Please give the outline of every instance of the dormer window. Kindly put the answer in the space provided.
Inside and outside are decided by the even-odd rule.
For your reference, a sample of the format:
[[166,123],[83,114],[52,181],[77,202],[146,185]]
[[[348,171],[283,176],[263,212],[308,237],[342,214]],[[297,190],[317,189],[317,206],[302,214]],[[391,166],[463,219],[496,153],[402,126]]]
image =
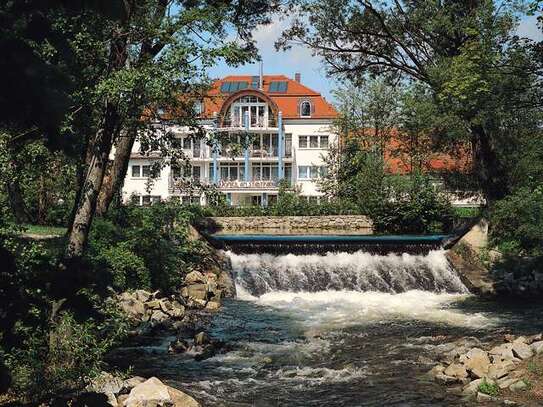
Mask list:
[[195,115],[199,116],[203,114],[204,112],[204,105],[202,101],[196,101],[193,105],[193,110],[195,114]]
[[310,117],[311,115],[311,103],[308,101],[302,101],[300,105],[300,116],[303,117]]

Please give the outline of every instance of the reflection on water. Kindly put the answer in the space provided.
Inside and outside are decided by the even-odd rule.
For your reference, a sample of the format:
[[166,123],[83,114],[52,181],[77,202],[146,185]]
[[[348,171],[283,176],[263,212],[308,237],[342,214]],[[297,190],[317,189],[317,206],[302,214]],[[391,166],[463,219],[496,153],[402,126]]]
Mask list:
[[[134,373],[146,376],[155,375],[188,392],[208,406],[435,406],[466,405],[465,401],[444,392],[442,387],[426,379],[423,374],[432,366],[430,360],[443,343],[451,342],[463,336],[475,336],[487,341],[509,329],[517,333],[532,333],[543,330],[543,324],[538,318],[543,308],[518,304],[498,304],[471,296],[456,282],[457,277],[442,261],[443,253],[437,252],[426,258],[399,256],[388,259],[365,257],[360,254],[344,254],[305,258],[294,256],[289,260],[280,258],[232,258],[237,277],[239,299],[225,302],[223,309],[212,321],[210,335],[233,344],[233,350],[198,363],[188,355],[168,355],[165,343],[133,361]],[[412,283],[411,277],[402,274],[418,273],[428,278],[425,284],[436,285],[427,281],[450,278],[442,290],[424,290],[405,285],[401,291],[366,291],[355,285],[349,290],[324,289],[299,283],[289,286],[288,278],[276,289],[266,281],[272,270],[290,278],[298,273],[306,274],[311,267],[333,269],[338,273],[357,273],[359,281],[364,281],[364,273],[372,273],[378,267],[396,276],[397,280]],[[253,284],[259,278],[265,279],[265,284]],[[307,278],[304,284],[313,284]]]

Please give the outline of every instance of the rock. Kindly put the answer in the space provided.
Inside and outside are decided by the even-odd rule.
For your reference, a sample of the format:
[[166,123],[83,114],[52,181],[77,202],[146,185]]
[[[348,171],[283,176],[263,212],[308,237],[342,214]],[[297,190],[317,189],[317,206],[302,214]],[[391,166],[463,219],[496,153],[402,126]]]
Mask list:
[[149,321],[150,319],[151,323],[156,323],[160,324],[165,322],[169,320],[169,319],[168,315],[163,312],[159,310],[154,310],[151,315]]
[[543,341],[543,335],[541,334],[535,334],[537,335],[532,335],[527,338],[528,340],[527,344],[532,344],[535,342]]
[[435,375],[435,380],[442,384],[449,384],[454,383],[458,381],[458,379],[454,377],[448,376],[442,373],[439,373]]
[[504,340],[507,342],[512,342],[516,339],[514,335],[510,334],[505,334],[504,336]]
[[206,304],[205,309],[211,311],[215,311],[219,309],[220,307],[220,303],[214,301],[210,301]]
[[465,395],[475,395],[478,391],[479,386],[483,383],[484,379],[477,379],[472,381],[465,386],[464,387],[462,393]]
[[528,344],[528,340],[527,338],[523,336],[520,336],[513,340],[513,343],[517,343]]
[[203,284],[207,283],[207,279],[206,278],[203,274],[198,271],[193,271],[189,273],[188,273],[185,278],[185,283],[188,287],[188,285],[199,284],[199,283]]
[[523,360],[529,358],[533,356],[533,352],[531,347],[528,345],[524,343],[520,342],[514,342],[512,348],[513,354],[519,358]]
[[194,299],[201,300],[206,300],[207,298],[207,285],[205,284],[192,284],[194,285],[187,286],[186,289],[187,297],[194,300]]
[[143,407],[160,406],[164,407],[168,406],[177,407],[200,407],[199,403],[191,397],[180,391],[172,388],[163,384],[159,379],[153,377],[139,384],[132,389],[123,403],[123,407]]
[[211,342],[209,336],[204,332],[200,332],[194,336],[194,343],[196,346],[200,346],[208,344]]
[[128,394],[124,394],[117,396],[117,405],[120,407],[124,406],[126,404],[124,404],[127,398],[128,398]]
[[469,375],[464,365],[457,363],[453,363],[445,369],[443,373],[448,376],[455,377],[459,379],[465,378]]
[[168,352],[173,353],[183,353],[187,351],[189,347],[189,344],[184,340],[179,338],[174,341],[171,342],[168,349]]
[[499,361],[490,365],[488,372],[488,377],[492,379],[499,379],[505,376],[512,370],[515,368],[515,364],[509,360]]
[[145,314],[145,308],[143,302],[138,300],[127,293],[123,293],[119,298],[119,306],[122,311],[130,317],[134,319],[141,319]]
[[123,385],[123,389],[126,390],[130,390],[134,387],[146,381],[146,379],[140,376],[135,376],[124,380]]
[[525,390],[529,387],[528,386],[524,381],[520,380],[514,383],[509,386],[509,390],[516,392]]
[[120,378],[113,375],[107,372],[101,372],[98,376],[91,381],[91,382],[86,388],[87,391],[92,391],[98,393],[102,393],[106,394],[111,393],[115,394],[120,392],[124,386],[124,381]]
[[435,378],[437,374],[443,373],[445,369],[445,367],[441,365],[437,365],[433,367],[428,373],[431,377]]
[[498,381],[498,387],[501,389],[506,389],[510,387],[510,386],[519,381],[519,379],[515,378],[509,378],[507,377],[503,379],[505,380]]
[[482,378],[487,376],[489,370],[490,364],[490,360],[486,352],[481,349],[477,348],[472,348],[466,355],[467,359],[463,362],[466,368],[475,378]]
[[543,352],[543,339],[542,341],[538,341],[534,342],[531,344],[531,348],[535,354],[539,355],[540,354]]
[[[218,275],[217,282],[217,286],[223,291],[223,296],[228,298],[232,298],[236,296],[236,290],[235,285],[231,276],[229,272],[224,270]],[[230,263],[228,263],[230,268],[231,269]]]
[[513,345],[509,343],[505,344],[504,344],[497,346],[496,346],[489,351],[489,354],[492,355],[497,356],[497,359],[507,360],[511,360],[516,359],[513,353],[512,348]]
[[164,300],[157,300],[159,299],[155,300],[149,301],[144,304],[146,309],[157,310],[161,309],[161,305],[163,301]]
[[518,404],[514,401],[505,399],[504,401],[503,399],[503,405],[508,406],[517,406]]
[[476,400],[479,402],[485,402],[494,401],[498,400],[496,398],[481,392],[477,392],[477,395]]
[[153,294],[144,290],[140,289],[139,289],[135,291],[133,295],[135,299],[142,302],[146,302],[150,300],[152,298]]

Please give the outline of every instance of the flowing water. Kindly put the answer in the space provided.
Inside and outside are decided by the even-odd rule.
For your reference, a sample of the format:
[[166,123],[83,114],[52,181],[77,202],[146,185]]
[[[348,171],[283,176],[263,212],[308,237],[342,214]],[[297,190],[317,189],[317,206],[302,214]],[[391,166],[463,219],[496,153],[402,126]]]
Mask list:
[[188,354],[174,355],[166,353],[169,338],[162,338],[152,347],[145,347],[138,358],[131,361],[135,373],[146,376],[155,375],[191,394],[207,406],[433,406],[466,405],[465,401],[449,393],[423,375],[433,366],[430,358],[446,349],[449,343],[466,336],[474,336],[489,342],[509,330],[518,333],[533,333],[543,330],[543,322],[538,321],[543,307],[487,302],[472,296],[449,265],[442,251],[433,251],[426,255],[371,255],[364,252],[311,255],[227,254],[231,257],[239,298],[226,301],[221,311],[214,317],[209,332],[212,337],[226,341],[233,349],[198,363]]

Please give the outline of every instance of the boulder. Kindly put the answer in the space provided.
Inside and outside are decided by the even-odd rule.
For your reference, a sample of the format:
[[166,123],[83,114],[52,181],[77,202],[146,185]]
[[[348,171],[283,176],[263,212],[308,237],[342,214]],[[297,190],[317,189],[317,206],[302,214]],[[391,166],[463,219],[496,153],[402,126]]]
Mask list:
[[505,360],[501,361],[498,361],[490,365],[488,372],[488,377],[492,379],[499,379],[505,376],[512,370],[515,368],[515,364],[509,360]]
[[185,287],[186,291],[186,295],[189,299],[206,300],[207,298],[207,285],[205,284],[192,284],[192,285]]
[[531,344],[531,348],[535,354],[539,355],[540,354],[543,352],[543,340],[534,342]]
[[435,375],[435,380],[442,384],[450,384],[455,383],[459,380],[457,378],[445,375],[444,373],[439,373]]
[[153,294],[144,290],[140,289],[134,291],[133,295],[138,301],[145,302],[149,301],[152,298]]
[[210,301],[206,303],[205,309],[211,311],[215,311],[219,309],[220,307],[220,303],[214,301]]
[[508,388],[519,380],[520,379],[514,378],[506,377],[501,380],[499,380],[497,384],[500,389],[506,389]]
[[146,379],[140,376],[135,376],[124,380],[123,385],[123,389],[127,390],[131,390],[134,387],[146,381]]
[[514,342],[512,346],[512,350],[514,355],[519,358],[523,360],[529,358],[533,356],[533,352],[531,347],[528,345],[522,342]]
[[468,373],[464,365],[457,363],[453,363],[446,368],[443,373],[448,376],[455,377],[459,379],[462,379],[468,377]]
[[466,354],[466,358],[464,362],[466,369],[476,378],[482,378],[487,376],[489,370],[490,364],[490,360],[487,353],[483,350],[478,348],[473,348]]
[[119,306],[122,311],[130,317],[134,319],[141,319],[145,314],[145,307],[143,303],[135,298],[131,295],[127,293],[123,293],[119,298]]
[[436,375],[443,373],[445,369],[445,367],[441,365],[435,365],[428,373],[429,375],[434,378],[436,377]]
[[188,285],[199,284],[204,284],[208,283],[206,278],[203,274],[198,271],[193,271],[189,273],[188,273],[185,278],[185,283],[188,287]]
[[200,332],[194,336],[194,343],[196,346],[200,346],[208,344],[211,342],[209,336],[204,332]]
[[508,343],[500,345],[496,346],[489,351],[490,356],[491,355],[495,356],[497,357],[493,359],[502,360],[512,360],[516,359],[513,353],[512,348],[513,344]]
[[477,396],[476,399],[478,402],[482,402],[497,401],[498,399],[496,398],[481,392],[477,392]]
[[515,392],[527,390],[528,386],[523,380],[518,380],[518,381],[514,383],[509,386],[509,390]]
[[153,377],[139,384],[132,389],[127,397],[123,402],[122,406],[127,407],[159,407],[157,406],[164,407],[168,406],[175,407],[198,407],[200,406],[198,402],[188,395],[180,391],[165,385],[158,379]]
[[179,338],[170,343],[168,350],[169,353],[182,353],[186,352],[189,348],[189,344],[184,340]]
[[483,383],[484,379],[476,379],[467,384],[463,389],[462,392],[465,395],[475,395],[478,391],[479,386]]

